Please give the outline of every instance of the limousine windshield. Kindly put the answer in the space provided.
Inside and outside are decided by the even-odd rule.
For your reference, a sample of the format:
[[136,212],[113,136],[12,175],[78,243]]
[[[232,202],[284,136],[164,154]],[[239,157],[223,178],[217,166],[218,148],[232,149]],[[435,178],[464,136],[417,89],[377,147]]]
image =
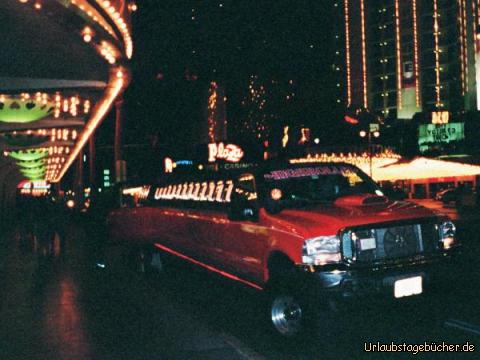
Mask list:
[[361,194],[368,194],[383,195],[377,184],[357,168],[346,165],[317,165],[313,166],[284,169],[271,171],[265,175],[266,189],[269,193],[271,199],[277,201],[281,202],[283,207],[299,207],[314,204],[334,201],[340,197]]

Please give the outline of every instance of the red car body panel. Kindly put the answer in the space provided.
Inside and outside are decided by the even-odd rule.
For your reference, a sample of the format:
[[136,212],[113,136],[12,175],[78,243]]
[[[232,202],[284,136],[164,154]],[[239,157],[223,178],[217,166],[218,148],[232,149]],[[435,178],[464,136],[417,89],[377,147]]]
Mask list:
[[277,214],[270,214],[260,208],[258,221],[238,221],[230,220],[225,212],[211,210],[179,209],[168,207],[153,207],[121,208],[113,211],[108,218],[110,234],[115,240],[158,243],[197,261],[263,286],[268,280],[267,262],[272,253],[278,252],[287,256],[296,264],[302,264],[302,247],[305,239],[326,235],[335,235],[346,227],[402,220],[425,218],[436,216],[433,212],[415,204],[406,202],[386,202],[363,205],[363,198],[352,198],[303,210],[297,209],[286,209]]

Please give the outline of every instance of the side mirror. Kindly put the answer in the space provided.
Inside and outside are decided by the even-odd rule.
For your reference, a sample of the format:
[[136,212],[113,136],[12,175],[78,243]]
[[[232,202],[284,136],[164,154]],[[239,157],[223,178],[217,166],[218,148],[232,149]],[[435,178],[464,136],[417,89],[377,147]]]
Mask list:
[[281,212],[283,208],[281,203],[279,202],[281,201],[274,200],[270,198],[267,198],[265,201],[264,207],[267,212],[272,215],[277,214]]
[[228,219],[235,221],[258,221],[258,206],[256,200],[248,200],[244,197],[239,195],[234,192],[231,198],[231,202],[228,211]]

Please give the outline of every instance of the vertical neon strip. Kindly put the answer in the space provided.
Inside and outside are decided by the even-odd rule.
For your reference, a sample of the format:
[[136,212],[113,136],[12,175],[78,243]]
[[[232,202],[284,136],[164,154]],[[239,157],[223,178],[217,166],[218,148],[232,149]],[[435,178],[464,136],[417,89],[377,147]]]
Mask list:
[[349,1],[345,0],[344,4],[345,10],[344,8],[345,14],[345,38],[346,60],[346,65],[347,87],[347,105],[350,106],[352,101],[351,84],[351,74],[350,51],[350,29],[349,6]]
[[397,76],[397,106],[398,110],[402,110],[402,79],[401,48],[400,25],[400,19],[399,0],[395,0],[395,17],[396,39],[396,54]]
[[465,91],[467,92],[469,91],[468,80],[468,52],[467,31],[467,21],[466,4],[466,0],[462,0],[463,10],[463,31],[464,53],[464,57],[465,79]]
[[461,91],[462,95],[465,95],[465,51],[463,37],[464,30],[463,11],[463,5],[462,0],[457,0],[458,10],[458,16],[460,29],[459,30],[460,53],[460,63],[461,86]]
[[412,0],[412,4],[413,26],[413,30],[414,52],[414,61],[415,83],[416,104],[417,108],[421,106],[420,99],[420,90],[419,67],[419,58],[418,39],[417,6],[417,0]]
[[367,79],[366,46],[366,42],[365,19],[365,15],[364,0],[360,0],[361,12],[361,26],[362,48],[362,60],[363,82],[363,96],[364,108],[368,108],[367,86],[368,88]]
[[435,88],[436,92],[436,106],[438,109],[441,105],[440,78],[440,60],[439,37],[439,33],[438,10],[438,5],[437,0],[433,0],[433,5],[434,15],[433,13],[434,21],[434,27],[433,31],[435,47],[435,64],[436,84]]
[[477,40],[476,36],[477,28],[477,13],[476,4],[475,0],[473,0],[472,3],[472,13],[473,19],[472,23],[473,29],[473,41],[475,54],[477,51],[477,45],[476,40]]

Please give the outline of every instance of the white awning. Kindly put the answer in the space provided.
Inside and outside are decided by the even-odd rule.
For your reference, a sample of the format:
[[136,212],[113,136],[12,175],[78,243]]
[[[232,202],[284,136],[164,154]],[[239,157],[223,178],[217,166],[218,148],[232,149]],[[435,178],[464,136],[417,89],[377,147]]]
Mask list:
[[373,171],[373,177],[375,181],[415,180],[422,179],[453,177],[460,177],[480,175],[480,166],[459,163],[448,161],[425,158],[426,157],[418,157],[408,162],[402,162],[402,161],[382,167],[375,168]]

